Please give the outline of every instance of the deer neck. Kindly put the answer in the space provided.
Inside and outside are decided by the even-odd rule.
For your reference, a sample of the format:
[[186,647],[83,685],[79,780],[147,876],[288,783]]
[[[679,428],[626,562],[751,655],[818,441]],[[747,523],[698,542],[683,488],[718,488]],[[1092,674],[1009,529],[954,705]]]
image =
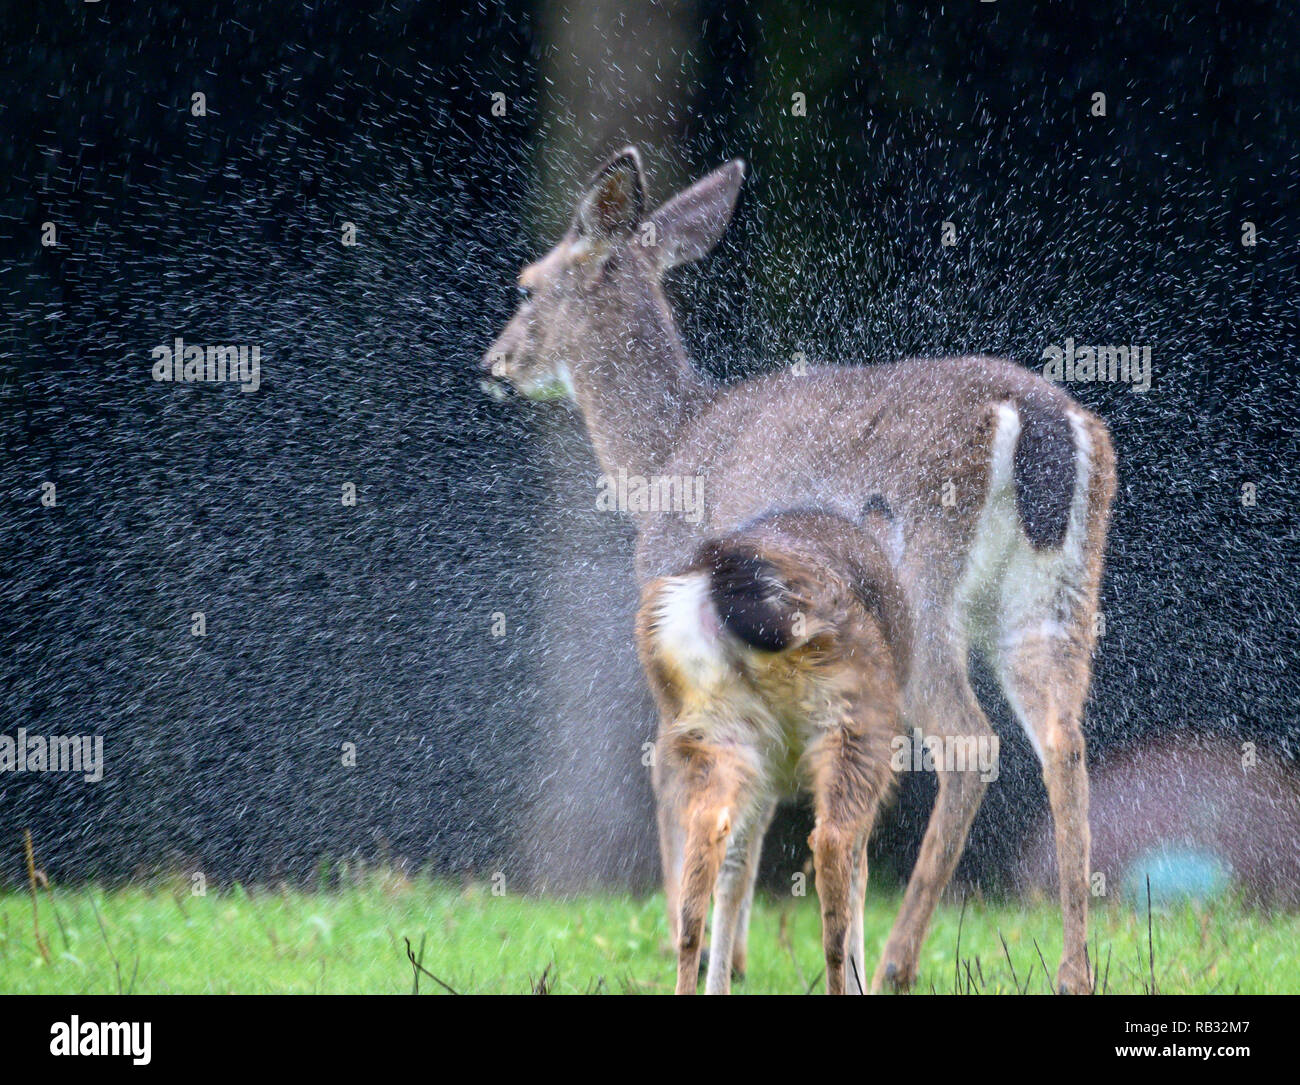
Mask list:
[[667,299],[656,285],[631,297],[620,296],[596,315],[589,326],[587,341],[571,369],[575,398],[604,473],[615,476],[621,468],[631,475],[650,476],[665,461],[678,442],[684,424],[709,394],[711,385],[694,370],[684,350]]

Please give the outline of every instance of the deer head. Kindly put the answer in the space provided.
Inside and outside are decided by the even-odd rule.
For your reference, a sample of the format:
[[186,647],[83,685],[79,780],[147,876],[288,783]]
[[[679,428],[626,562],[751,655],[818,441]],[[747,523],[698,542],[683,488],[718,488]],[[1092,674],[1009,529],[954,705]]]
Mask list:
[[[672,321],[659,283],[664,272],[680,264],[699,259],[714,247],[729,221],[744,174],[744,164],[739,158],[711,173],[646,216],[645,182],[638,151],[629,146],[612,157],[595,175],[579,200],[570,228],[551,252],[522,270],[517,281],[523,297],[513,318],[484,355],[481,368],[497,382],[506,382],[531,399],[576,398],[575,381],[582,366],[611,355],[625,359],[634,351],[642,316],[649,311]],[[673,333],[667,345],[681,354]]]

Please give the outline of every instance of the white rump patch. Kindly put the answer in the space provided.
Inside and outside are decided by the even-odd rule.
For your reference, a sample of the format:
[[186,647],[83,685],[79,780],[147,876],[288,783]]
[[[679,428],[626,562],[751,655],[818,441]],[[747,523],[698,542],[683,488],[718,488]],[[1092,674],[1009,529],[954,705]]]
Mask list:
[[1023,541],[1015,502],[1014,479],[1014,456],[1021,429],[1020,415],[1012,403],[1006,402],[997,406],[997,423],[991,447],[988,489],[975,529],[965,568],[956,593],[956,616],[959,626],[977,643],[987,644],[998,606],[997,589],[1005,574],[1011,555]]
[[687,679],[701,689],[715,689],[729,678],[729,672],[722,638],[722,624],[711,599],[709,576],[703,571],[665,579],[659,591],[655,638],[660,652],[680,670]]
[[1003,402],[997,408],[998,419],[991,451],[991,463],[989,493],[990,498],[1014,485],[1014,456],[1021,430],[1021,423],[1019,413],[1013,403]]

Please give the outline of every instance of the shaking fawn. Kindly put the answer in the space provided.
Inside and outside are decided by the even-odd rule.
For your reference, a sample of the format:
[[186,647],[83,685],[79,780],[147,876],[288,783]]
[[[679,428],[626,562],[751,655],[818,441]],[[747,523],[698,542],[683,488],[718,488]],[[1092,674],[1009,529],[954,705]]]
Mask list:
[[[1086,949],[1089,859],[1088,788],[1082,724],[1115,466],[1106,426],[1054,385],[1007,361],[983,357],[805,368],[723,386],[707,381],[688,361],[660,282],[665,271],[708,254],[729,222],[744,173],[739,160],[722,167],[649,213],[640,159],[631,147],[614,156],[592,179],[560,244],[518,276],[526,299],[483,359],[488,373],[531,398],[567,397],[577,403],[605,474],[706,485],[701,517],[631,508],[637,529],[637,572],[644,589],[637,641],[663,716],[654,780],[669,919],[679,951],[678,990],[693,989],[704,909],[716,897],[707,991],[725,991],[731,965],[743,970],[757,853],[779,788],[810,787],[819,819],[812,837],[832,990],[856,990],[864,967],[860,903],[867,876],[863,843],[889,779],[881,741],[901,724],[930,738],[989,739],[993,734],[967,678],[970,651],[984,656],[1041,763],[1055,827],[1064,935],[1057,987],[1071,993],[1092,989]],[[953,873],[987,784],[980,773],[940,765],[937,797],[901,907],[872,979],[872,990],[907,990],[934,907]]]
[[[664,858],[678,936],[678,994],[695,992],[705,914],[711,894],[716,900],[706,992],[726,994],[738,948],[737,935],[752,883],[752,864],[776,801],[803,788],[812,792],[817,823],[810,838],[823,925],[827,990],[833,994],[862,990],[863,924],[867,842],[878,806],[891,784],[891,741],[900,731],[899,691],[906,678],[909,638],[905,603],[885,554],[864,525],[822,511],[787,511],[764,516],[721,538],[704,542],[681,574],[655,579],[645,586],[636,631],[641,658],[661,710],[657,763],[663,839],[684,828],[683,855]],[[846,951],[854,974],[845,980]]]

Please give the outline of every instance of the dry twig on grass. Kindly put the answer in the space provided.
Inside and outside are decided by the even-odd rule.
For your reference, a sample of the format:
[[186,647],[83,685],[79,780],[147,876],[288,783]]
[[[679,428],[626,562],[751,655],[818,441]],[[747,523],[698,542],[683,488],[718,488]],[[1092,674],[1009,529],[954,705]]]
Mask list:
[[33,921],[35,941],[43,959],[47,965],[51,962],[51,954],[40,931],[37,886],[37,879],[38,873],[35,867],[33,847],[30,830],[24,829],[23,834],[25,858],[33,909]]

